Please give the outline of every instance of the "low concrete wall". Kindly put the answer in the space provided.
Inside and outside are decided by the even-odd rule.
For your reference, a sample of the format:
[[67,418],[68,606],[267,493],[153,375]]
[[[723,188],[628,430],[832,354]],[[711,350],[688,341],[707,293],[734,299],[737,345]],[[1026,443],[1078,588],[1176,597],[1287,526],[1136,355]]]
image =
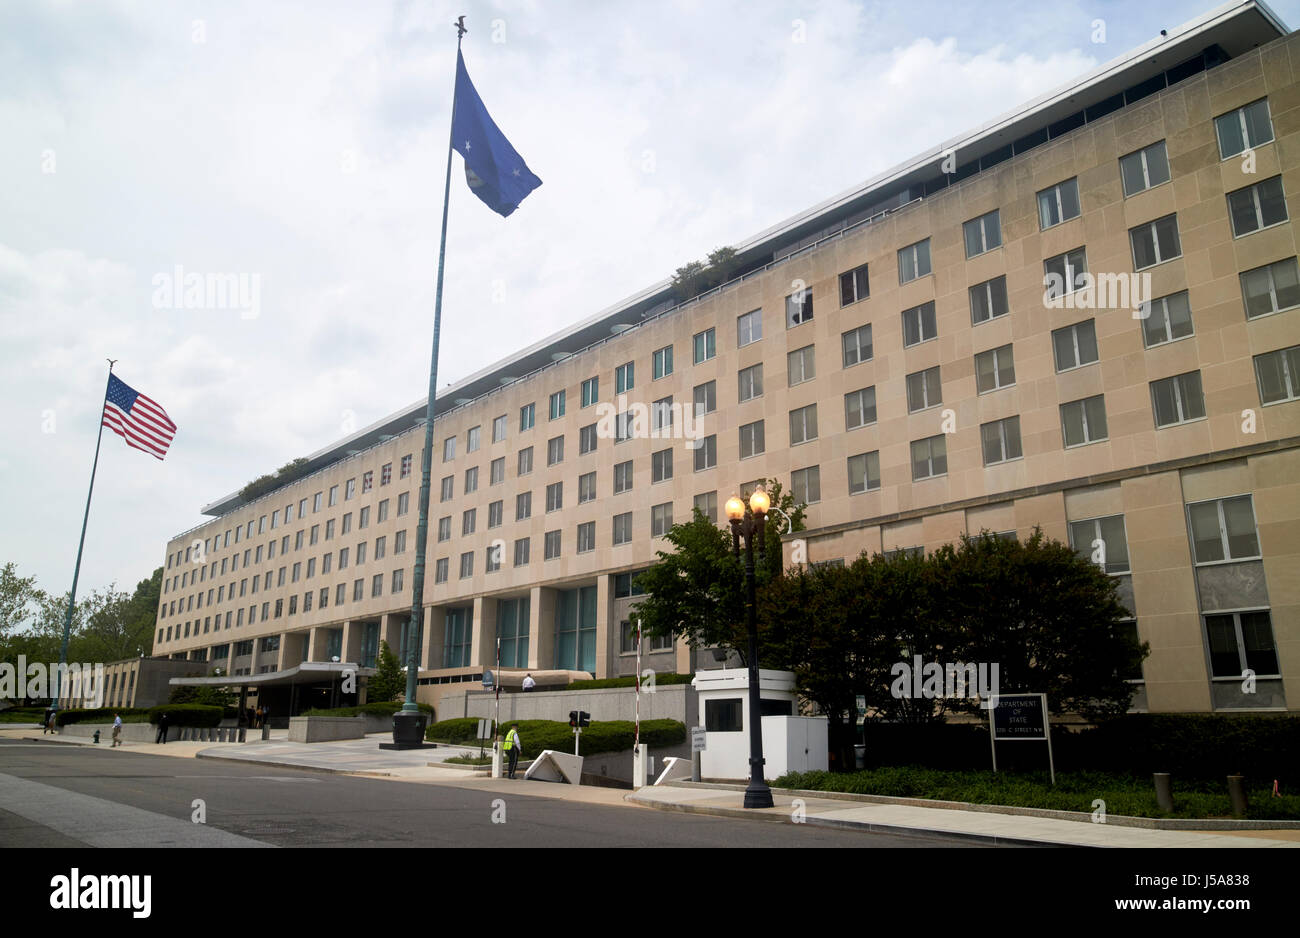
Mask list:
[[[597,779],[606,779],[625,784],[630,787],[633,776],[633,750],[629,749],[621,752],[596,754],[584,757],[583,771],[584,783],[598,783]],[[648,754],[653,761],[653,767],[649,781],[653,783],[653,779],[662,769],[664,759],[668,757],[684,757],[689,764],[691,755],[689,737],[686,742],[674,746],[658,748],[650,747]]]
[[[239,730],[233,726],[220,727],[169,727],[166,740],[173,741],[239,742]],[[94,732],[99,731],[101,743],[112,743],[112,723],[73,723],[60,728],[60,735],[72,738],[93,738]],[[121,738],[123,742],[152,743],[157,740],[157,725],[145,723],[123,723]],[[260,738],[260,731],[251,731],[247,739]]]
[[289,720],[289,730],[288,739],[292,742],[308,743],[363,738],[366,732],[366,718],[359,717],[294,717]]
[[[605,688],[601,689],[570,691],[538,691],[503,694],[500,701],[501,721],[538,719],[567,722],[569,711],[581,709],[589,712],[593,721],[634,720],[636,712],[636,688]],[[642,720],[657,719],[674,719],[690,727],[698,724],[698,709],[695,689],[689,684],[657,686],[653,693],[642,692],[640,696],[640,715]],[[443,696],[438,719],[464,717],[492,718],[495,712],[495,700],[492,692],[470,691],[462,695],[448,694]]]

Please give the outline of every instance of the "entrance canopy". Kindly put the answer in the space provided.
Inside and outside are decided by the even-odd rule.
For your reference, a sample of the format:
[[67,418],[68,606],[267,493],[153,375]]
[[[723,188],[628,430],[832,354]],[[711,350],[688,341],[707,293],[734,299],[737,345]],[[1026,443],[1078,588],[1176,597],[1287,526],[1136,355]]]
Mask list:
[[253,688],[278,686],[329,681],[343,677],[350,673],[358,677],[369,677],[376,673],[375,668],[363,668],[354,663],[340,662],[303,662],[297,666],[283,671],[267,672],[254,675],[226,675],[211,677],[190,677],[172,678],[169,682],[171,686],[221,687],[234,685]]

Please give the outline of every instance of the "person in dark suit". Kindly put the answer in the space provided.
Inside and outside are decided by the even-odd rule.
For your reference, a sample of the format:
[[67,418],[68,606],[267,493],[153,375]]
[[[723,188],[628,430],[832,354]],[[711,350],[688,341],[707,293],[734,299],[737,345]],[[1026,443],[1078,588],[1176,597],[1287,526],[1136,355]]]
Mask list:
[[165,712],[160,715],[158,725],[158,729],[155,742],[157,744],[165,744],[167,736],[169,721],[167,714]]

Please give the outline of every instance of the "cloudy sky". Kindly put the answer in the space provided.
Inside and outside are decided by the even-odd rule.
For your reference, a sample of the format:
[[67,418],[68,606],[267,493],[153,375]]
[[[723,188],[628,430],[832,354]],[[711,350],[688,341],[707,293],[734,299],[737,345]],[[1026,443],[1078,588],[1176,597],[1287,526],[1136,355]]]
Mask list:
[[[492,115],[544,184],[505,220],[470,195],[455,157],[439,384],[445,385],[632,294],[718,246],[737,242],[1212,9],[1212,1],[859,3],[849,0],[617,3],[314,0],[309,4],[252,0],[97,0],[93,3],[16,0],[0,6],[0,440],[0,556],[53,592],[70,585],[107,368],[164,406],[180,429],[165,463],[105,434],[79,592],[115,583],[128,590],[163,561],[165,540],[201,521],[200,506],[425,394],[458,14],[467,14],[466,65]],[[156,277],[174,277],[177,264],[186,272],[241,274],[258,287],[256,308],[190,308],[159,300]],[[1300,0],[1270,4],[1289,26],[1300,22]]]

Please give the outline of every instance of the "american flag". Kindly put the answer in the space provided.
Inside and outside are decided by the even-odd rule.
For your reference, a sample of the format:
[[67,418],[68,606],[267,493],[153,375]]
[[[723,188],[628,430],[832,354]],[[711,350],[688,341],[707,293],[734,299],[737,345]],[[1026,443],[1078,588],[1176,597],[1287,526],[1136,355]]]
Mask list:
[[165,456],[177,428],[160,405],[146,396],[136,391],[113,375],[110,375],[101,425],[109,428],[124,438],[128,445],[152,454],[161,460]]

